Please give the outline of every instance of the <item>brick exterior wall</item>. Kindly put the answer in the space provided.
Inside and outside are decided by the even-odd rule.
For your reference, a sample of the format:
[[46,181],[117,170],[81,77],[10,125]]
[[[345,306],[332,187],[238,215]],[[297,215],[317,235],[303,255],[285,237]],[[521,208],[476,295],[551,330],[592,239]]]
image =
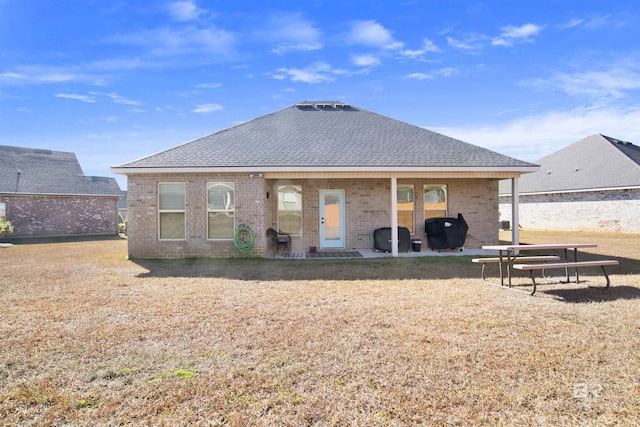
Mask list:
[[[270,218],[263,215],[266,203],[273,199],[266,199],[267,189],[263,178],[251,177],[246,174],[227,174],[223,175],[213,174],[142,174],[128,176],[127,224],[129,255],[134,258],[172,258],[195,257],[230,257],[237,256],[232,240],[207,240],[207,182],[235,182],[235,225],[248,224],[255,230],[256,245],[251,255],[260,256],[265,251],[266,243],[264,236]],[[158,229],[158,186],[159,182],[186,182],[186,203],[185,207],[186,241],[160,241]]]
[[[237,256],[232,240],[224,241],[207,240],[206,183],[216,181],[235,181],[235,226],[243,223],[252,226],[256,235],[256,245],[251,255],[264,256],[272,250],[265,236],[266,229],[270,227],[277,228],[277,186],[289,184],[302,186],[303,220],[303,236],[293,236],[292,252],[306,252],[310,246],[319,247],[319,190],[324,189],[345,189],[346,207],[346,249],[373,250],[373,232],[377,228],[390,226],[390,179],[336,179],[266,180],[260,177],[251,177],[246,174],[139,174],[128,176],[128,225],[129,255],[134,258],[227,257]],[[423,240],[423,250],[427,250],[422,207],[422,189],[425,184],[444,184],[448,185],[449,215],[454,216],[461,212],[470,226],[465,248],[479,248],[483,245],[496,244],[498,240],[498,231],[495,225],[498,220],[498,181],[489,179],[399,179],[397,184],[413,184],[415,189],[415,233],[411,237]],[[186,182],[186,241],[160,241],[158,237],[158,182]]]
[[[612,190],[607,191],[555,194],[529,195],[520,196],[519,212],[520,218],[520,227],[527,229],[570,230],[640,233],[640,190]],[[512,222],[511,213],[511,197],[500,197],[500,219]]]
[[0,195],[0,202],[6,203],[7,209],[7,220],[11,222],[14,228],[14,233],[7,237],[13,238],[30,237],[43,237],[89,235],[114,235],[118,234],[117,199],[112,197],[62,196],[32,195]]

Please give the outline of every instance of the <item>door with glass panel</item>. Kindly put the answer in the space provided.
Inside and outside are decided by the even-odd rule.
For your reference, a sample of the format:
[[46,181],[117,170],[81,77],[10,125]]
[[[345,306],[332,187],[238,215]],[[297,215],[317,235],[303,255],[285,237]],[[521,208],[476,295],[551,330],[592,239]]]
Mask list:
[[319,216],[320,248],[344,248],[346,240],[345,237],[346,232],[345,219],[345,194],[344,190],[320,190],[320,209]]

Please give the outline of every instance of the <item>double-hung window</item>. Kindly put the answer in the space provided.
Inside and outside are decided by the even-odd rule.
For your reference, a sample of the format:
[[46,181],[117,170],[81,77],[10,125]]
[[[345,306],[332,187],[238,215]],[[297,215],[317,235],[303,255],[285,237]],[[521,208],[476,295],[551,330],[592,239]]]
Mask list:
[[446,185],[424,185],[424,219],[447,217],[447,189]]
[[185,200],[186,188],[185,183],[159,183],[159,236],[160,240],[184,240],[186,235],[185,226]]
[[279,231],[293,235],[302,235],[302,187],[297,185],[278,186],[278,225]]
[[208,239],[225,240],[234,238],[235,226],[235,184],[232,182],[209,182],[207,186],[208,231]]
[[414,232],[414,185],[397,185],[397,209],[398,225],[407,228],[411,234]]

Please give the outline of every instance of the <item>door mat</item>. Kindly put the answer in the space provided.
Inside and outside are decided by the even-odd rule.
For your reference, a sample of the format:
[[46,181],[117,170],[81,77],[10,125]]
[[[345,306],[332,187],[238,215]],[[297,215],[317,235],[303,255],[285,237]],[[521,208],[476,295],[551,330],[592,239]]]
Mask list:
[[361,253],[357,251],[322,251],[320,252],[306,252],[306,258],[356,258],[363,257]]
[[281,254],[274,254],[274,257],[277,258],[305,258],[305,254],[303,253],[283,253]]

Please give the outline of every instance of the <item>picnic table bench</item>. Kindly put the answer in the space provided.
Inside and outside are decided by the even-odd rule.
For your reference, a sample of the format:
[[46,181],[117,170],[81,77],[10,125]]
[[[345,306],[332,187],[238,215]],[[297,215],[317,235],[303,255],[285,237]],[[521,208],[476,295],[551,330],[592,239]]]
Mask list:
[[[499,251],[499,257],[473,259],[471,262],[482,263],[482,279],[485,283],[504,287],[504,273],[506,269],[508,288],[533,295],[536,290],[536,282],[533,274],[534,270],[543,270],[543,276],[546,270],[562,268],[566,273],[566,283],[571,282],[569,268],[575,269],[575,283],[580,283],[578,268],[598,266],[602,268],[607,283],[605,289],[610,286],[610,280],[604,267],[608,265],[617,265],[619,261],[611,260],[578,261],[578,249],[597,247],[597,244],[585,243],[574,243],[570,244],[545,244],[523,245],[497,245],[483,246],[483,249]],[[512,288],[511,278],[513,269],[530,271],[533,287],[531,293]],[[485,266],[489,263],[498,263],[500,272],[500,284],[487,281],[485,274]],[[521,252],[536,250],[540,251],[553,250],[564,250],[564,262],[546,262],[549,261],[558,261],[560,257],[553,255],[521,256]],[[574,251],[574,261],[569,261],[569,249]]]
[[[484,282],[488,284],[502,286],[502,285],[487,280],[486,275],[486,264],[491,263],[499,263],[501,264],[505,261],[499,257],[485,257],[483,258],[476,258],[472,259],[472,262],[482,264],[481,277]],[[529,262],[555,261],[560,260],[560,257],[556,255],[546,255],[544,256],[533,256],[519,257],[512,259],[515,261],[516,258],[518,262],[526,263]]]
[[529,294],[533,295],[536,290],[536,282],[533,274],[534,270],[544,270],[556,268],[561,268],[565,269],[567,268],[590,267],[601,267],[604,276],[606,280],[606,284],[602,289],[606,289],[610,287],[610,280],[605,268],[605,266],[617,265],[620,263],[616,260],[595,260],[591,261],[567,262],[553,263],[531,264],[513,264],[512,268],[519,270],[529,270],[533,285],[533,291]]

